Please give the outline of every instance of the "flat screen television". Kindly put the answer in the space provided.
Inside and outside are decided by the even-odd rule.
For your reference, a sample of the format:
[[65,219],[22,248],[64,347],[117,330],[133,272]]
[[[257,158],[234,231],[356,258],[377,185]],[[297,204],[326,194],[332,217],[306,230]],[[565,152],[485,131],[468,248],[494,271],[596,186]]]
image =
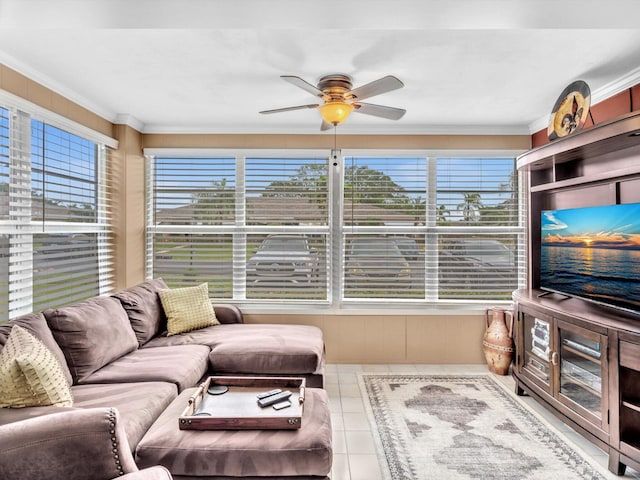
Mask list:
[[545,210],[541,212],[541,242],[540,287],[543,291],[559,293],[571,297],[576,297],[639,314],[640,310],[640,203],[634,203],[569,209]]

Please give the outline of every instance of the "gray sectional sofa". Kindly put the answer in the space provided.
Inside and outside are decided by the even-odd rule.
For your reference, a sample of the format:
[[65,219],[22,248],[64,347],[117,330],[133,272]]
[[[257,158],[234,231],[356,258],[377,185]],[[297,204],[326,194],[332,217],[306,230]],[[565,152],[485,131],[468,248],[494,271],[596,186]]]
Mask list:
[[[22,430],[15,425],[29,426],[29,418],[49,416],[53,419],[62,413],[88,409],[114,409],[130,450],[135,455],[137,448],[154,423],[181,394],[186,395],[208,375],[287,376],[304,377],[316,403],[324,404],[321,421],[329,424],[320,442],[324,446],[316,465],[309,470],[302,469],[298,478],[326,478],[331,461],[329,451],[331,433],[326,394],[322,389],[324,370],[324,345],[321,331],[317,327],[298,325],[244,324],[242,314],[235,306],[227,304],[214,305],[215,314],[221,324],[170,336],[166,336],[166,320],[157,291],[168,288],[162,279],[154,279],[108,296],[95,297],[70,306],[22,316],[0,326],[0,351],[14,325],[19,325],[41,341],[60,360],[73,397],[73,407],[46,406],[19,408],[0,408],[0,464],[13,440],[4,436],[10,426],[11,436]],[[279,478],[276,471],[248,472],[247,476]],[[215,474],[198,474],[200,478],[226,478],[224,472],[213,469]],[[74,422],[74,416],[69,414],[66,421]]]

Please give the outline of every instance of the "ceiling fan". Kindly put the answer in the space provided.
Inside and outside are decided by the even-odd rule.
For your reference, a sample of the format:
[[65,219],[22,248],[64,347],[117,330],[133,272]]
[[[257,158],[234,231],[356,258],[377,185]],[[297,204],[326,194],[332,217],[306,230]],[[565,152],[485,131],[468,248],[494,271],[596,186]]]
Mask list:
[[349,115],[353,111],[392,120],[399,120],[407,111],[403,109],[361,102],[361,100],[401,88],[405,85],[397,78],[389,75],[359,87],[352,89],[352,78],[343,74],[332,74],[321,77],[316,87],[299,77],[286,75],[280,77],[284,80],[322,99],[324,103],[309,104],[262,111],[261,114],[269,114],[304,109],[317,108],[323,119],[321,130],[326,130],[343,122]]

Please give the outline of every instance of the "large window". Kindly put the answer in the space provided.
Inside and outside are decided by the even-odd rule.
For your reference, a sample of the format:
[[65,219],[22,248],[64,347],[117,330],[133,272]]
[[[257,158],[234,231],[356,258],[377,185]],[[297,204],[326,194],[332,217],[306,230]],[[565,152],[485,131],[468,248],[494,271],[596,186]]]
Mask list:
[[149,170],[151,187],[149,237],[149,249],[151,253],[150,276],[162,277],[172,286],[191,285],[198,282],[208,282],[210,295],[219,299],[278,302],[284,299],[292,301],[327,301],[327,271],[329,202],[327,158],[321,155],[258,155],[212,156],[158,155],[153,158]]
[[107,292],[111,289],[112,263],[112,239],[110,221],[110,196],[108,187],[107,150],[104,144],[58,127],[36,118],[18,108],[0,108],[0,255],[0,323],[21,314],[67,304]]
[[343,202],[344,264],[344,300],[390,300],[453,301],[462,302],[510,299],[511,292],[524,282],[524,215],[520,208],[518,177],[514,157],[499,158],[449,157],[350,156],[345,158]]
[[335,166],[325,154],[233,152],[222,155],[194,155],[159,150],[147,152],[149,163],[149,276],[162,277],[173,287],[208,281],[212,298],[253,303],[276,303],[317,302],[337,306],[348,303],[402,303],[418,305],[510,300],[511,292],[525,283],[523,197],[513,156],[382,155],[346,153]]

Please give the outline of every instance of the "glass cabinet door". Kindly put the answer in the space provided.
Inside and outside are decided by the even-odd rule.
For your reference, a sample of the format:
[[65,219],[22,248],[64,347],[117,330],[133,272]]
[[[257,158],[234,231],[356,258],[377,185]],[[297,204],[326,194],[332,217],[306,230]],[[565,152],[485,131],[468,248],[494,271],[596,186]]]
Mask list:
[[552,368],[550,363],[552,346],[551,337],[551,324],[550,320],[543,317],[525,312],[521,312],[523,324],[523,352],[522,369],[538,384],[550,390],[552,379]]
[[577,327],[559,322],[559,394],[562,401],[572,406],[576,404],[598,420],[602,420],[603,402],[603,378],[607,378],[603,374],[603,358],[606,354],[606,336],[591,331],[583,330]]

